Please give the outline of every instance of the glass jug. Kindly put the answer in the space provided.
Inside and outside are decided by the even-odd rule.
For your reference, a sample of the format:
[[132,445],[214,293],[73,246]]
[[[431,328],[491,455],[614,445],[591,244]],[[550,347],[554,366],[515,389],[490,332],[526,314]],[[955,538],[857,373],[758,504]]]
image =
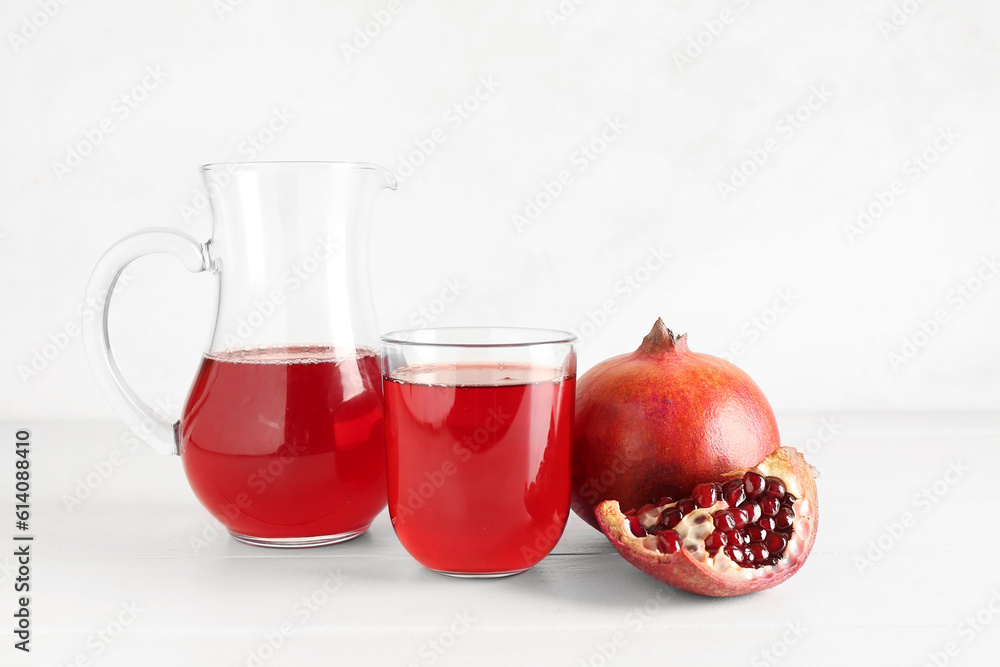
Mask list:
[[377,192],[397,185],[390,171],[374,164],[318,162],[208,164],[202,168],[213,207],[213,234],[204,244],[183,233],[162,228],[139,231],[120,240],[101,257],[88,283],[87,298],[111,293],[126,264],[145,254],[164,252],[175,256],[191,272],[209,271],[219,277],[218,305],[214,333],[178,421],[164,420],[127,385],[111,351],[107,322],[110,300],[106,300],[103,316],[84,322],[84,341],[92,370],[104,392],[129,426],[161,454],[180,454],[189,483],[201,503],[240,541],[261,546],[300,547],[332,544],[363,534],[386,503],[383,407],[377,325],[369,287],[368,246],[370,214]]

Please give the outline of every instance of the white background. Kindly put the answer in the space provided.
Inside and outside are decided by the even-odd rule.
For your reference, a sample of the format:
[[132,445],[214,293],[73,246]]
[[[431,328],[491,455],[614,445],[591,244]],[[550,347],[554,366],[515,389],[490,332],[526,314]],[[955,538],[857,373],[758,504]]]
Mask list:
[[[986,264],[1000,249],[998,140],[1000,43],[993,32],[1000,8],[993,2],[928,2],[891,33],[892,2],[584,2],[562,21],[557,2],[406,2],[357,54],[343,50],[386,3],[248,0],[225,12],[209,2],[69,2],[46,20],[36,0],[8,0],[0,23],[6,33],[34,35],[22,43],[7,34],[1,52],[4,138],[0,231],[5,372],[0,377],[0,417],[105,418],[114,416],[90,379],[79,336],[59,334],[77,320],[85,282],[99,254],[123,234],[148,226],[170,226],[209,238],[209,213],[182,214],[197,203],[200,163],[252,159],[374,160],[396,171],[438,127],[444,138],[395,192],[383,193],[375,213],[373,287],[382,330],[413,326],[421,307],[435,309],[434,325],[493,324],[555,327],[582,332],[581,366],[635,348],[657,316],[689,335],[693,350],[720,354],[742,344],[735,360],[759,382],[777,410],[994,409],[1000,406],[999,283]],[[182,401],[211,326],[213,277],[188,275],[169,258],[139,260],[112,308],[113,335],[122,366],[148,400]],[[512,221],[564,169],[573,182],[520,233]],[[725,201],[718,187],[771,137],[777,150]],[[105,119],[114,127],[69,174],[55,168]],[[902,192],[880,217],[852,237],[847,230],[898,179]],[[600,156],[582,163],[577,149],[598,137],[609,118],[625,125]],[[247,142],[270,124],[276,108],[294,116],[259,152]],[[462,286],[458,300],[441,311],[436,303],[449,280]],[[670,254],[665,267],[643,273],[650,247]],[[148,67],[161,70],[163,81],[137,94]],[[948,320],[929,337],[920,325],[941,311]],[[647,281],[631,292],[619,281],[636,272]],[[932,148],[942,130],[955,136],[943,153]],[[769,310],[783,292],[792,304],[776,317]],[[910,161],[928,150],[934,162],[924,171]],[[144,98],[125,114],[122,94]],[[499,84],[490,94],[478,82],[482,76]],[[799,112],[798,128],[781,119]],[[453,106],[477,107],[461,118]],[[598,313],[609,299],[613,314]]]

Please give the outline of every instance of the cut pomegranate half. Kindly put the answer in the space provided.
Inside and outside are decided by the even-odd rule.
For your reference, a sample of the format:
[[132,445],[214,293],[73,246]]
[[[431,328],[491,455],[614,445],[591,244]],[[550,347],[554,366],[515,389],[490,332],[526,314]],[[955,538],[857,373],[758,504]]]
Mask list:
[[818,518],[815,471],[795,448],[781,447],[753,468],[730,471],[724,483],[707,482],[695,485],[690,497],[675,501],[665,497],[661,503],[623,512],[615,500],[603,501],[596,509],[596,518],[602,530],[620,554],[634,566],[661,581],[677,588],[709,596],[735,596],[771,588],[792,576],[804,563],[814,543]]

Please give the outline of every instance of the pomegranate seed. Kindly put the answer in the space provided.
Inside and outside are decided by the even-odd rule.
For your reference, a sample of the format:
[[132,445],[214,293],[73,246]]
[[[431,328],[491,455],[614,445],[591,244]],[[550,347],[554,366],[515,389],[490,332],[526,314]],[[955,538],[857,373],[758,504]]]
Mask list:
[[772,532],[767,534],[764,544],[771,553],[775,555],[781,554],[785,549],[787,545],[787,539],[779,533],[775,532]]
[[738,488],[743,486],[742,478],[734,478],[736,479],[731,479],[723,484],[722,486],[724,494],[735,488]]
[[753,471],[749,471],[744,475],[743,480],[747,498],[752,499],[756,498],[764,492],[765,484],[764,477]]
[[675,553],[681,549],[681,541],[678,533],[673,530],[665,530],[657,535],[656,545],[658,550],[664,553],[671,554]]
[[777,565],[779,558],[773,555],[768,558],[762,561],[758,564],[760,567]]
[[745,563],[749,566],[752,566],[754,563],[754,553],[755,552],[751,551],[749,544],[743,547]]
[[668,505],[672,503],[673,503],[673,499],[665,496],[665,497],[661,498],[657,504],[657,506],[661,506]]
[[767,477],[765,480],[765,484],[764,493],[768,496],[779,499],[782,499],[786,492],[784,481],[777,477]]
[[781,504],[784,506],[792,506],[797,499],[797,497],[790,493],[786,493],[782,500]]
[[735,546],[743,546],[746,542],[745,535],[741,532],[735,530],[726,533],[727,544]]
[[628,518],[628,523],[631,533],[636,537],[645,537],[647,533],[637,516],[632,516]]
[[724,532],[729,532],[734,530],[736,526],[736,522],[731,511],[727,510],[720,510],[714,513],[713,517],[715,528]]
[[705,538],[705,545],[706,549],[710,555],[714,555],[720,549],[727,545],[727,537],[721,532],[717,530]]
[[642,506],[637,512],[637,514],[644,514],[656,508],[656,506],[650,503]]
[[758,503],[753,501],[746,501],[739,507],[748,513],[748,523],[756,523],[761,518],[762,514],[761,509]]
[[794,512],[791,508],[783,507],[779,511],[774,518],[775,525],[778,530],[784,530],[792,527],[795,517]]
[[751,543],[764,543],[765,539],[768,534],[765,530],[757,525],[751,525],[746,528],[745,533]]
[[746,494],[742,486],[727,494],[724,494],[724,498],[730,507],[736,507],[746,501]]
[[735,529],[739,530],[745,527],[749,522],[749,516],[745,509],[737,508],[736,509],[730,510],[735,521]]
[[695,510],[696,508],[696,504],[694,500],[690,498],[683,498],[677,502],[676,506],[684,516],[685,515]]
[[752,543],[745,548],[751,556],[751,562],[758,563],[767,559],[770,555],[765,545],[760,543]]
[[776,530],[775,522],[773,518],[764,516],[755,524],[765,530],[770,532]]
[[777,514],[777,513],[781,507],[780,501],[776,498],[768,496],[765,496],[758,501],[762,514],[766,517],[772,517]]
[[683,516],[680,510],[675,507],[668,508],[662,512],[658,524],[661,529],[672,529],[682,520]]
[[743,549],[737,546],[727,546],[724,552],[732,561],[739,565],[745,561],[745,555]]
[[705,508],[710,507],[716,503],[721,497],[721,486],[716,483],[702,483],[695,486],[692,492],[692,497],[699,508]]
[[742,479],[735,479],[723,485],[723,498],[730,507],[736,507],[747,499]]

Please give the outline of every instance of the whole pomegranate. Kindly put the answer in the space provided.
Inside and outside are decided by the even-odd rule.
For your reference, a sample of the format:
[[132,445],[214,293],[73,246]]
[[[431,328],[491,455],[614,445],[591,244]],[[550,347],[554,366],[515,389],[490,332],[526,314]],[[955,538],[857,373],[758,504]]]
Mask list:
[[686,336],[675,337],[659,318],[636,352],[607,359],[581,376],[577,386],[571,508],[594,528],[599,528],[593,509],[604,500],[617,500],[623,510],[638,508],[665,497],[678,498],[690,494],[696,483],[721,482],[728,471],[756,466],[779,447],[779,435],[773,412],[761,390],[745,372],[718,357],[689,351]]

